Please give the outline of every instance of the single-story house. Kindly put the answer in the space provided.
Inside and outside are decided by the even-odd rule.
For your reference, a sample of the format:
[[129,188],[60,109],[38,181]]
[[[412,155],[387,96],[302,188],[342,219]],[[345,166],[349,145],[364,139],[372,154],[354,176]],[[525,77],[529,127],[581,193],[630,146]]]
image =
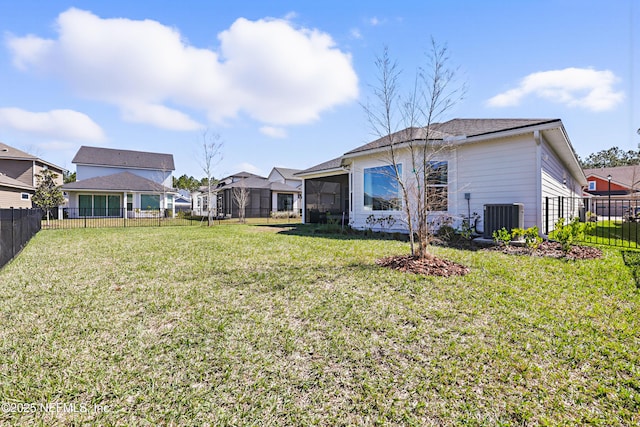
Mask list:
[[71,218],[88,217],[145,217],[161,215],[173,216],[175,212],[174,200],[178,193],[172,187],[172,171],[175,170],[173,156],[169,154],[82,146],[72,161],[76,166],[77,181],[65,184],[62,188],[68,197],[67,216]]
[[[241,172],[226,177],[220,180],[212,191],[217,204],[213,207],[213,215],[220,218],[239,218],[239,206],[234,194],[243,190],[247,192],[247,203],[245,207],[245,217],[249,218],[268,217],[279,212],[290,215],[299,215],[301,207],[301,179],[293,175],[300,170],[283,168],[273,168],[268,178],[247,172]],[[208,207],[208,188],[204,186],[191,196],[194,202],[194,215],[206,215]]]
[[[435,220],[448,216],[459,226],[462,220],[477,212],[480,216],[477,225],[478,231],[483,231],[486,224],[496,225],[496,219],[487,215],[497,215],[493,206],[500,205],[513,206],[519,218],[519,224],[526,228],[536,225],[542,228],[543,221],[553,224],[559,215],[556,210],[548,211],[545,201],[559,197],[579,201],[568,205],[562,214],[567,217],[579,216],[579,202],[586,179],[563,124],[560,119],[455,119],[446,122],[433,124],[429,132],[429,144],[437,148],[429,161],[435,173],[430,180],[431,191],[441,196],[439,206],[433,206],[430,215]],[[392,231],[407,231],[401,192],[390,165],[390,138],[382,138],[348,151],[339,157],[317,165],[296,174],[303,179],[303,223],[321,222],[329,216],[333,218],[342,218],[356,229],[382,228],[386,222],[372,219],[393,218],[387,224]],[[409,128],[392,135],[400,173],[406,181],[412,172],[408,143],[424,144],[425,128]]]
[[59,185],[63,185],[63,177],[65,169],[25,152],[0,142],[0,208],[33,208],[31,199],[35,192],[38,182],[37,175],[47,169],[56,174],[55,182]]

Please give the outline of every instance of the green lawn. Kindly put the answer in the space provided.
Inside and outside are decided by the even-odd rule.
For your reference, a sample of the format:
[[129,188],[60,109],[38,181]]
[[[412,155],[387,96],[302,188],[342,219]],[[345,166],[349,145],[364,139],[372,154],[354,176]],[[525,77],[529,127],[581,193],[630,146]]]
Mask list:
[[231,225],[206,227],[51,230],[40,232],[14,261],[0,271],[0,425],[396,425],[576,425],[627,426],[640,424],[640,293],[619,249],[605,248],[600,260],[569,261],[435,248],[438,255],[470,266],[471,273],[461,278],[425,278],[388,270],[373,264],[378,257],[408,252],[407,242],[303,235],[287,227]]
[[585,240],[590,243],[597,243],[632,248],[638,248],[640,241],[640,231],[638,223],[605,220],[596,223],[593,229],[585,236]]

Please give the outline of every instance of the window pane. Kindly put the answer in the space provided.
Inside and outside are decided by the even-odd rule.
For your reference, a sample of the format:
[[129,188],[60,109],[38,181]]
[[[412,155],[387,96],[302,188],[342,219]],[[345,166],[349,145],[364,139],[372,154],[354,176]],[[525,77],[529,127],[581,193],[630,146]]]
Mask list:
[[447,185],[448,181],[448,166],[447,162],[437,162],[433,161],[429,162],[429,166],[427,180],[429,185]]
[[82,216],[92,216],[92,196],[90,195],[79,195],[79,215]]
[[277,206],[278,211],[292,211],[293,209],[293,195],[291,194],[279,194],[278,193],[277,198],[278,208]]
[[108,198],[108,216],[120,216],[120,196],[116,195],[109,195]]
[[107,212],[107,208],[106,210],[107,204],[107,197],[104,195],[94,195],[94,216],[106,216]]
[[428,187],[428,211],[448,211],[448,188],[445,186],[435,186],[433,187]]
[[141,206],[142,210],[159,210],[160,208],[160,196],[158,195],[151,195],[143,194],[139,197],[141,197]]
[[[400,210],[402,203],[400,192],[400,188],[397,180],[394,167],[391,165],[369,168],[364,170],[364,204],[365,210]],[[402,166],[398,164],[398,173],[402,174]]]

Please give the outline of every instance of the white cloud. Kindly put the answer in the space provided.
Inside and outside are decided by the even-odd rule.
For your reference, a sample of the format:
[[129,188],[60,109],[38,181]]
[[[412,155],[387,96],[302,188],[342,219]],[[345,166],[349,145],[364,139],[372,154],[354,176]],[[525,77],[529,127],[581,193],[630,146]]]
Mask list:
[[533,73],[522,79],[519,86],[490,98],[486,103],[492,107],[507,107],[519,105],[523,98],[532,95],[571,107],[578,107],[593,111],[604,111],[612,109],[624,99],[623,92],[614,90],[613,86],[619,79],[609,70],[600,71],[589,68],[567,68],[562,70],[556,70]]
[[6,128],[22,132],[54,139],[78,141],[97,142],[103,141],[105,137],[104,133],[101,127],[85,114],[72,110],[53,110],[46,112],[32,112],[17,108],[0,108],[0,128]]
[[260,132],[265,135],[274,138],[285,138],[287,135],[286,130],[282,128],[269,126],[264,126],[260,128]]
[[124,119],[132,122],[145,123],[154,125],[160,128],[175,130],[193,130],[202,129],[205,127],[191,119],[188,115],[174,109],[169,108],[163,105],[155,104],[137,104],[127,103],[122,106]]
[[30,35],[23,37],[6,37],[6,44],[12,53],[14,65],[20,69],[38,71],[56,76],[66,81],[75,93],[83,97],[109,103],[120,108],[124,119],[171,129],[196,129],[202,126],[183,111],[192,110],[205,112],[210,120],[220,122],[243,113],[266,124],[279,126],[311,122],[318,118],[321,112],[356,99],[358,94],[358,80],[351,63],[350,55],[338,49],[330,36],[318,30],[294,27],[288,20],[268,19],[253,21],[240,18],[218,36],[221,45],[217,51],[195,47],[189,44],[177,30],[151,20],[103,19],[89,12],[72,8],[60,14],[57,20],[58,38],[51,40]]

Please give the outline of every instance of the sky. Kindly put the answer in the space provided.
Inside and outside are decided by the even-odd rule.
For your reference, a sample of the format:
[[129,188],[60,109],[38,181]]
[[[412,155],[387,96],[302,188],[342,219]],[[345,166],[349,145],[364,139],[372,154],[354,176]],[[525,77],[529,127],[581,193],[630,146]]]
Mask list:
[[466,94],[440,121],[456,118],[561,118],[576,152],[581,157],[615,146],[625,150],[638,150],[640,132],[640,0],[524,0],[334,1],[234,0],[128,1],[0,0],[0,141],[74,172],[73,158],[80,145],[169,153],[174,155],[177,175],[204,177],[202,143],[217,135],[223,143],[222,158],[215,166],[213,175],[220,178],[243,170],[265,176],[275,167],[304,169],[330,159],[377,138],[370,125],[363,105],[375,105],[373,91],[380,74],[375,62],[385,48],[400,71],[399,90],[409,92],[418,69],[429,67],[428,56],[432,40],[448,49],[448,65],[456,71],[455,85],[466,85]]

